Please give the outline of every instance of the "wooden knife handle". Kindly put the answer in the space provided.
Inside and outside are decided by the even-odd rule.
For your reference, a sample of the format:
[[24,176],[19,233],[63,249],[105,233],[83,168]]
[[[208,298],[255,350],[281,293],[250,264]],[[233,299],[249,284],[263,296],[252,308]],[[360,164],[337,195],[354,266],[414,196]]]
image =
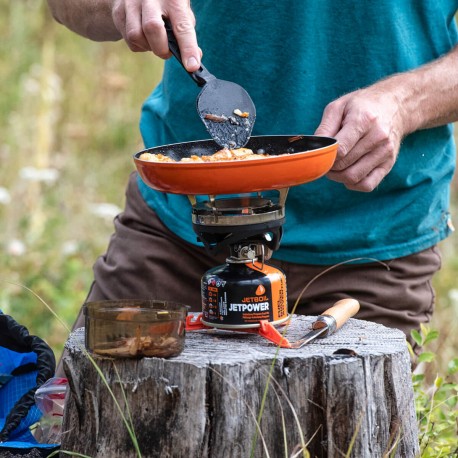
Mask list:
[[[347,298],[338,301],[331,307],[321,314],[324,316],[331,316],[335,319],[336,323],[336,330],[341,328],[341,327],[348,319],[352,317],[358,312],[360,308],[360,303],[355,299],[351,298]],[[319,329],[327,325],[325,322],[318,320],[312,325],[312,329]]]

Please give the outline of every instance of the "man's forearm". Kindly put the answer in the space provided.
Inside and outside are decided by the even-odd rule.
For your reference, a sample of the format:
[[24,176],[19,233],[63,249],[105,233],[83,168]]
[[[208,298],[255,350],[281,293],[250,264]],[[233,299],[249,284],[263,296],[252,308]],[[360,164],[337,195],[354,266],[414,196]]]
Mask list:
[[53,15],[56,20],[78,34],[95,41],[116,41],[122,39],[133,52],[147,52],[151,51],[160,58],[166,59],[171,56],[169,48],[168,39],[163,18],[167,17],[173,26],[181,54],[182,61],[189,72],[193,72],[199,69],[200,65],[201,51],[198,46],[195,28],[195,19],[188,0],[47,0]]
[[458,46],[445,56],[429,64],[410,72],[398,74],[380,83],[382,87],[386,84],[386,89],[391,90],[397,96],[401,109],[404,113],[405,123],[405,134],[420,130],[458,121]]
[[112,6],[113,0],[48,0],[49,7],[55,19],[73,31],[83,36],[95,41],[116,41],[122,38],[121,34],[116,28],[113,22],[112,13]]

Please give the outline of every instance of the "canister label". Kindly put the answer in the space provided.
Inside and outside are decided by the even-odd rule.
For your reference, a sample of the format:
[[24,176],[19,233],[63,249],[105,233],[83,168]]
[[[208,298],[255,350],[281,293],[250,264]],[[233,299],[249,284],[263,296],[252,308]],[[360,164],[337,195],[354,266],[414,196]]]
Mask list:
[[261,320],[276,321],[287,317],[286,283],[284,274],[279,270],[271,266],[251,262],[246,264],[220,266],[207,272],[202,278],[202,288],[203,320],[208,323],[213,323],[221,327],[225,324],[232,326],[237,325],[251,325],[259,323]]

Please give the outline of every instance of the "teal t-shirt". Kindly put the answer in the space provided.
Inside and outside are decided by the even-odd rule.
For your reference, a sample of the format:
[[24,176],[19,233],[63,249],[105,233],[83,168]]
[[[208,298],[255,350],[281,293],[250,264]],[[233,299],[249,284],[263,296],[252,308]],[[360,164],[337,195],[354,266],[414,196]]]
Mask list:
[[[313,134],[328,103],[346,93],[375,82],[386,76],[418,67],[447,53],[458,42],[454,15],[458,7],[458,0],[299,0],[293,1],[193,0],[192,5],[197,21],[197,36],[204,53],[203,64],[219,78],[236,82],[246,89],[255,103],[258,114],[252,135],[297,134]],[[388,175],[374,191],[367,193],[347,190],[343,185],[326,178],[291,188],[286,203],[286,221],[280,249],[273,254],[275,258],[297,263],[314,264],[331,264],[359,257],[369,257],[384,260],[411,254],[430,247],[450,233],[449,186],[455,168],[455,149],[452,125],[412,133],[404,139],[396,164]],[[210,138],[196,112],[195,101],[199,90],[173,57],[166,62],[162,81],[144,104],[140,126],[146,147]],[[191,222],[191,207],[186,196],[161,193],[150,189],[139,179],[140,191],[148,204],[171,230],[190,243],[198,244]]]

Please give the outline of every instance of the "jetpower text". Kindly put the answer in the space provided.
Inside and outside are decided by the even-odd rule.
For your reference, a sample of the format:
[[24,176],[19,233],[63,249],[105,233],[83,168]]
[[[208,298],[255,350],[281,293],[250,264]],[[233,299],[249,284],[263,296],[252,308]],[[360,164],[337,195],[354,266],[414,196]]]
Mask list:
[[270,307],[269,302],[259,302],[257,303],[248,303],[238,304],[234,303],[230,304],[229,311],[234,312],[253,312],[268,311]]

